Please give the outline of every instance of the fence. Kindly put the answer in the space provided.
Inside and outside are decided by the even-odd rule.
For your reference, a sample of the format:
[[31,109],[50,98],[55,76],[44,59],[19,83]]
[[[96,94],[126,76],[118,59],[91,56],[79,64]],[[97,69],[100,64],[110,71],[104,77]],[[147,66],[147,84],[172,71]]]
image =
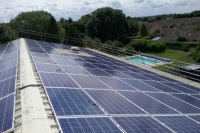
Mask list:
[[[68,44],[70,42],[75,42],[76,44],[80,44],[84,47],[86,48],[88,47],[105,53],[116,56],[121,57],[140,56],[143,63],[145,66],[143,59],[144,58],[141,54],[140,52],[131,50],[125,49],[122,47],[116,47],[109,45],[99,43],[95,42],[92,40],[86,40],[70,37],[62,35],[63,36],[58,35],[40,32],[23,29],[17,29],[15,31],[19,39],[19,37],[21,37],[28,38],[27,34],[28,35],[34,35],[32,36],[34,37],[29,39],[32,39],[37,36],[38,39],[39,37],[42,42],[46,38],[56,39],[59,40],[61,44],[62,43]],[[152,68],[154,68],[163,71],[173,74],[190,79],[195,81],[200,82],[200,70],[193,70],[193,72],[186,71],[180,68],[181,66],[188,65],[192,65],[189,63],[183,62],[176,60],[171,60],[170,58],[171,62],[170,64],[163,64],[164,65],[156,64],[158,65]],[[164,61],[160,61],[158,62],[162,62],[164,63]]]

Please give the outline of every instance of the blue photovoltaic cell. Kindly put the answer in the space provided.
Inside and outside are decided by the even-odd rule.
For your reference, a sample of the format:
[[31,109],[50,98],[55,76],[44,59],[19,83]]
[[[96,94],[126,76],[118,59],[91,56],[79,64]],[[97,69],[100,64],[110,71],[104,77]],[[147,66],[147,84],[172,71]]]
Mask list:
[[2,97],[6,97],[5,96],[10,94],[13,93],[14,93],[15,89],[15,81],[16,77],[14,77],[16,76],[12,77],[6,80],[4,80],[0,82],[0,100]]
[[93,118],[59,118],[58,120],[62,129],[63,133],[122,133],[122,131],[107,117],[97,117]]
[[104,116],[104,112],[96,105],[93,102],[87,95],[83,90],[79,89],[73,89],[55,88],[46,88],[49,98],[57,116],[72,115],[96,115],[103,114]]
[[131,101],[139,106],[146,111],[151,114],[180,114],[176,111],[175,111],[162,103],[148,96],[141,92],[135,92],[119,91],[121,92],[118,92],[127,98]]
[[83,67],[96,68],[96,67],[89,63],[77,61],[74,61],[78,66]]
[[71,74],[76,74],[87,75],[91,75],[89,73],[82,68],[80,67],[64,66],[61,67],[65,70],[66,73]]
[[2,58],[0,60],[0,65],[5,63],[14,59],[17,60],[17,56],[18,58],[17,54],[13,54],[15,55],[6,56],[8,57]]
[[120,79],[123,81],[137,89],[141,91],[151,91],[160,92],[160,90],[157,90],[157,89],[150,86],[144,83],[137,80],[127,79]]
[[185,94],[170,94],[172,95],[179,99],[180,99],[195,106],[199,108],[200,108],[200,100],[197,99]]
[[41,72],[39,73],[43,82],[44,86],[53,87],[70,87],[79,88],[79,86],[66,74],[49,73],[45,73]]
[[1,106],[0,111],[0,132],[4,132],[12,128],[13,128],[14,121],[13,119],[14,103],[14,95],[10,95],[10,96],[4,98],[0,100],[0,108]]
[[106,61],[98,61],[101,63],[107,65],[115,65]]
[[136,106],[125,99],[121,96],[115,92],[114,91],[98,90],[86,90],[87,93],[89,93],[89,95],[93,97],[94,100],[102,106],[105,111],[106,111],[110,114],[145,114],[145,112],[144,112]]
[[111,117],[128,133],[170,133],[173,131],[171,131],[161,124],[155,120],[151,117],[147,116],[143,116],[139,117]]
[[104,84],[104,83],[92,76],[88,76],[76,75],[70,75],[72,76],[75,81],[76,79],[76,81],[82,88],[86,88],[101,89],[110,89],[109,87]]
[[91,74],[95,76],[102,76],[111,77],[113,76],[99,69],[89,68],[83,68]]
[[57,65],[45,64],[39,63],[35,63],[36,66],[38,71],[43,72],[51,72],[60,73],[64,73],[64,71]]
[[75,63],[69,60],[55,59],[53,60],[55,61],[59,64],[62,65],[73,66],[77,66]]
[[162,79],[152,75],[146,74],[139,74],[141,75],[152,80],[157,81],[166,81]]
[[15,66],[13,67],[11,67],[5,70],[1,71],[0,72],[0,81],[1,81],[8,78],[13,76],[16,75],[16,71],[17,67]]
[[155,76],[163,79],[171,82],[181,82],[174,79],[169,78],[161,75],[155,74],[157,75],[153,75]]
[[69,59],[62,55],[58,55],[53,54],[49,55],[54,59],[58,59],[61,60],[59,59],[65,60],[69,60]]
[[200,88],[195,87],[191,85],[182,83],[177,83],[178,85],[191,89],[189,90],[193,90],[200,93]]
[[182,113],[199,113],[200,111],[200,109],[197,108],[178,99],[164,93],[145,93],[153,97],[169,106],[177,110],[178,111],[180,111]]
[[86,61],[90,63],[98,63],[100,62],[90,59],[83,59]]
[[112,78],[100,77],[96,77],[106,84],[112,88],[112,89],[117,90],[125,90],[138,91],[138,90],[130,86],[116,78]]
[[115,70],[105,65],[101,64],[92,64],[95,66],[101,69],[113,70]]
[[180,92],[176,90],[164,85],[154,81],[141,81],[153,87],[155,87],[155,88],[165,92],[171,92],[178,93]]
[[196,122],[190,119],[185,116],[156,116],[155,118],[157,119],[173,130],[178,133],[199,133],[200,129],[200,124],[199,124]]
[[32,57],[33,56],[42,57],[46,57],[50,58],[50,57],[47,53],[37,52],[31,52]]
[[196,98],[200,99],[200,95],[190,95]]
[[139,70],[146,73],[151,74],[158,74],[144,69],[139,68],[138,70]]
[[130,76],[135,79],[146,80],[152,80],[150,79],[135,73],[129,72],[123,72],[126,74]]
[[73,56],[68,56],[66,57],[73,61],[80,61],[85,62],[83,59]]
[[17,59],[14,59],[12,60],[0,65],[0,71],[4,70],[10,67],[18,65],[17,64]]
[[140,71],[136,68],[126,67],[122,67],[132,72],[137,73],[142,73],[144,72]]
[[198,93],[194,91],[186,88],[173,83],[166,82],[162,82],[162,84],[166,85],[179,91],[185,93]]
[[117,71],[105,70],[103,70],[115,77],[122,78],[131,78],[131,77],[123,73]]
[[127,70],[117,66],[108,66],[116,70],[121,71],[129,71]]
[[196,115],[192,116],[188,116],[191,118],[195,120],[200,123],[200,115]]
[[53,64],[57,64],[52,58],[40,57],[36,57],[34,56],[32,57],[35,63],[46,63]]

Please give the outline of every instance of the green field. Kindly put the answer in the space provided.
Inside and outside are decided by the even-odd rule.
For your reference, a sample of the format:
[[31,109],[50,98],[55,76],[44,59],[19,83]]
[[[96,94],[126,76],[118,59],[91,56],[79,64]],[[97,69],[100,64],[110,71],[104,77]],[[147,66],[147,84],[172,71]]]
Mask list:
[[153,55],[165,58],[176,60],[177,59],[179,61],[190,63],[194,63],[196,62],[192,59],[193,58],[188,56],[188,52],[186,52],[175,50],[167,49],[165,52],[161,53],[154,53],[148,52],[147,54]]

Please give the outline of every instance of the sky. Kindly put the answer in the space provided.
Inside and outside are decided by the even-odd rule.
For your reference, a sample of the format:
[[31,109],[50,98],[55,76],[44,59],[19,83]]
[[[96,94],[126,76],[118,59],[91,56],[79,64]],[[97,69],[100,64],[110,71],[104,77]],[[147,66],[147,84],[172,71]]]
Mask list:
[[58,20],[62,17],[66,19],[70,17],[75,21],[77,21],[83,15],[90,13],[98,8],[105,7],[111,7],[117,9],[121,9],[126,16],[137,17],[157,15],[165,14],[182,13],[189,13],[195,10],[200,10],[200,0],[0,0],[1,4],[0,5],[0,23],[6,23],[17,16],[19,13],[29,11],[43,10],[49,12]]

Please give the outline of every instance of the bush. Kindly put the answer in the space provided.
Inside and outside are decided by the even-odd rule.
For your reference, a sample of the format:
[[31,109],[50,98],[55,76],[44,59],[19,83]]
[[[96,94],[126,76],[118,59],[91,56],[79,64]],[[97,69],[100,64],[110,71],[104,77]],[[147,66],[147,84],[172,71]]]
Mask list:
[[182,43],[181,46],[183,46],[179,49],[182,51],[188,52],[189,50],[189,44],[187,43]]
[[163,42],[158,42],[160,41],[154,42],[153,41],[149,44],[151,45],[148,45],[149,51],[152,52],[164,52],[166,48],[166,44]]
[[116,40],[114,41],[109,40],[104,43],[104,44],[113,46],[118,47],[123,47],[123,44],[120,42]]
[[143,51],[147,51],[148,49],[147,45],[148,46],[150,42],[149,40],[138,40],[133,42],[132,42],[128,45],[131,45],[136,51],[140,51],[138,50]]
[[188,56],[192,56],[195,50],[195,48],[190,48],[188,52]]
[[200,42],[199,44],[196,48],[193,54],[193,59],[198,62],[200,62]]
[[150,36],[146,36],[140,39],[147,40],[151,40],[151,37]]
[[186,42],[188,40],[184,37],[178,37],[177,40],[179,42]]

